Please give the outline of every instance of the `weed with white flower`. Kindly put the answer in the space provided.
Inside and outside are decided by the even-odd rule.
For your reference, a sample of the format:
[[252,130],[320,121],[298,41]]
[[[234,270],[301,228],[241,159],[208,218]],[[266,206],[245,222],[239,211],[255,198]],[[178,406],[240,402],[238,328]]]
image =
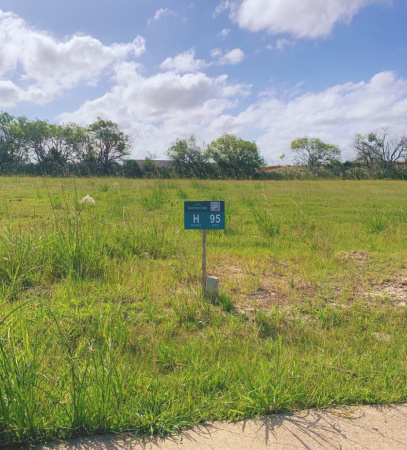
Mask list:
[[89,195],[87,195],[81,199],[80,203],[83,204],[95,204],[95,200]]

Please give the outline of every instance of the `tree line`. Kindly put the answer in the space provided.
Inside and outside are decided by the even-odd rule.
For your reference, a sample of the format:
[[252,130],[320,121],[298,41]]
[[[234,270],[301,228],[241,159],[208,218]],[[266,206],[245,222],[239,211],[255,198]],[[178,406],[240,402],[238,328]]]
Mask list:
[[36,175],[61,175],[73,173],[79,175],[108,175],[114,172],[115,168],[129,153],[130,138],[119,129],[118,125],[113,122],[100,119],[85,128],[75,124],[52,124],[42,120],[29,120],[25,117],[14,117],[6,113],[0,113],[0,174],[18,173]]
[[356,134],[353,144],[356,156],[354,160],[342,162],[340,148],[316,138],[301,137],[291,141],[291,149],[294,154],[295,166],[278,166],[267,168],[255,142],[247,141],[230,134],[223,135],[206,146],[199,146],[194,137],[176,140],[166,152],[170,163],[166,165],[159,164],[150,156],[141,163],[129,157],[131,150],[131,139],[113,121],[100,119],[85,127],[75,124],[53,124],[43,120],[30,120],[23,116],[15,117],[3,111],[0,115],[0,174],[17,174],[62,176],[117,175],[135,178],[151,178],[188,177],[221,179],[226,178],[242,179],[255,178],[273,179],[311,177],[372,178],[407,178],[407,136],[394,136],[390,129],[381,129],[364,135]]
[[136,178],[169,177],[173,176],[207,178],[252,178],[265,163],[259,152],[256,144],[230,135],[225,135],[213,141],[205,150],[198,146],[194,137],[176,140],[167,151],[170,165],[159,165],[151,156],[141,163],[129,158],[131,147],[131,140],[114,122],[100,118],[95,122],[85,127],[75,124],[53,124],[43,120],[29,120],[25,117],[16,117],[4,112],[0,115],[0,174],[57,175],[119,175]]
[[357,134],[351,144],[355,152],[355,158],[351,161],[341,162],[341,152],[338,146],[326,143],[317,138],[304,137],[296,139],[291,142],[291,150],[295,152],[295,161],[298,166],[306,169],[307,174],[321,177],[331,175],[346,178],[396,178],[407,179],[407,168],[406,164],[407,152],[407,135],[396,136],[389,128],[382,128],[367,134]]

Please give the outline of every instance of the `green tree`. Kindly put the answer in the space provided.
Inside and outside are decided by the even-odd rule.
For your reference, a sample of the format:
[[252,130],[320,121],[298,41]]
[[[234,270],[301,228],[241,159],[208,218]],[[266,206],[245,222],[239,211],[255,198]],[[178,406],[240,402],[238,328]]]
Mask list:
[[226,134],[211,143],[208,147],[206,155],[215,162],[219,170],[220,176],[227,178],[249,178],[253,177],[258,169],[265,165],[265,161],[261,156],[255,142],[250,142],[229,134]]
[[98,162],[98,158],[97,149],[93,148],[89,130],[85,127],[80,126],[74,123],[71,123],[64,126],[65,128],[65,135],[66,143],[72,150],[74,157],[74,165],[73,167],[76,173],[84,175],[90,175],[99,173]]
[[51,140],[52,131],[51,130],[51,126],[48,122],[41,120],[30,121],[28,120],[24,120],[20,122],[20,128],[25,148],[29,153],[31,158],[40,165],[44,164],[51,149],[53,144]]
[[181,177],[190,177],[205,178],[208,176],[209,168],[208,159],[202,149],[196,144],[196,140],[194,136],[187,139],[177,139],[168,150],[167,153],[170,159],[172,168],[177,175]]
[[0,116],[0,169],[3,173],[13,162],[13,151],[14,143],[13,136],[11,132],[11,128],[14,118],[6,113],[1,113]]
[[53,174],[66,172],[68,163],[74,163],[76,160],[76,149],[73,138],[73,131],[74,127],[70,125],[51,124],[46,121],[41,120],[29,121],[24,118],[19,124],[22,141],[26,151],[37,164],[42,172]]
[[121,131],[116,123],[98,118],[99,119],[88,127],[90,135],[90,153],[94,152],[97,157],[97,161],[101,171],[105,175],[110,173],[116,167],[116,163],[122,161],[125,156],[129,154],[130,146],[130,138],[125,133]]
[[61,125],[62,131],[63,142],[67,151],[65,153],[68,159],[75,162],[96,162],[96,155],[90,144],[89,132],[85,127],[73,123]]
[[357,134],[354,141],[353,146],[357,153],[357,161],[369,167],[378,167],[386,169],[392,169],[398,161],[407,159],[407,136],[394,136],[388,128],[383,128],[379,130],[365,135]]
[[153,159],[154,157],[153,155],[149,155],[149,156],[145,158],[142,168],[143,176],[146,178],[160,178],[160,168],[158,163]]
[[295,162],[297,164],[302,164],[306,165],[311,169],[315,168],[323,164],[330,163],[340,160],[341,151],[337,146],[325,143],[317,138],[303,137],[295,139],[291,143],[291,149],[296,153]]
[[22,117],[16,118],[4,112],[0,114],[0,171],[6,173],[17,168],[28,160],[28,155],[21,131],[20,123],[26,120],[26,119]]
[[125,177],[134,178],[141,178],[143,174],[143,172],[140,166],[137,162],[136,160],[130,159],[131,160],[126,160],[124,165],[123,168],[123,173]]

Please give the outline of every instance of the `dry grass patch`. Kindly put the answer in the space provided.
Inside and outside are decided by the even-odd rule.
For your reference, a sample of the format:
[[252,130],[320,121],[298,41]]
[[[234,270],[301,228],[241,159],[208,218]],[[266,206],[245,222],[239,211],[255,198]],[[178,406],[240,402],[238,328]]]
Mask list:
[[352,251],[343,251],[339,252],[335,255],[337,259],[341,262],[346,264],[347,263],[352,262],[358,267],[362,267],[366,265],[369,261],[370,258],[368,253],[363,251],[360,251],[354,250]]

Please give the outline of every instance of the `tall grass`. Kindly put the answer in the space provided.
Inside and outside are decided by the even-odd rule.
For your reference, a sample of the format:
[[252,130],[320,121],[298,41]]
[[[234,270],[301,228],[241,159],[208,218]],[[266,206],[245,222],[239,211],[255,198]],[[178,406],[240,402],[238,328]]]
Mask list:
[[[147,325],[137,321],[139,333],[128,333],[130,323],[136,316],[125,318],[118,308],[97,307],[97,320],[86,320],[60,307],[43,305],[33,311],[16,311],[3,322],[0,344],[0,378],[1,382],[0,417],[0,441],[4,446],[13,443],[26,443],[113,431],[133,430],[142,435],[151,434],[166,435],[203,420],[234,419],[310,407],[324,407],[336,404],[354,404],[404,400],[407,393],[405,371],[406,335],[394,332],[403,328],[404,316],[400,312],[383,309],[374,311],[358,307],[346,311],[334,312],[310,309],[298,311],[302,318],[287,312],[264,315],[260,322],[245,321],[237,316],[226,316],[215,308],[179,303],[173,319],[165,317],[165,327],[154,322]],[[376,341],[373,333],[379,330],[391,333],[394,343]],[[79,332],[71,328],[82,323]],[[392,326],[386,317],[391,313]],[[162,336],[156,335],[159,328]]]
[[[10,224],[1,237],[0,246],[0,283],[4,292],[11,286],[24,288],[33,287],[65,278],[80,280],[87,278],[104,278],[108,270],[112,258],[138,257],[146,253],[155,258],[168,257],[174,253],[175,240],[169,237],[166,226],[151,219],[150,225],[131,224],[110,226],[103,215],[99,215],[92,206],[80,205],[76,200],[71,207],[66,202],[63,207],[55,209],[51,201],[55,220],[54,228],[45,235],[37,230],[22,234],[20,230]],[[61,208],[63,215],[56,215]]]
[[373,204],[371,208],[363,215],[363,221],[368,232],[372,233],[381,232],[385,230],[389,227],[390,221],[388,217],[379,212],[377,205]]
[[158,186],[160,187],[154,188],[151,192],[144,194],[141,198],[141,202],[146,210],[155,210],[160,208],[167,202],[168,198],[166,192],[162,186]]
[[107,247],[108,234],[106,225],[94,216],[78,216],[73,218],[67,216],[63,227],[58,224],[53,232],[44,236],[37,231],[24,235],[10,226],[0,243],[0,253],[2,257],[0,261],[0,281],[2,285],[17,285],[23,287],[29,287],[66,277],[81,279],[85,277],[102,277],[106,269],[108,256]]
[[[263,195],[264,201],[263,205],[256,207],[254,203],[252,202],[249,203],[252,215],[255,222],[260,232],[269,237],[273,237],[278,235],[281,231],[281,217],[277,216],[273,209],[269,200]],[[255,185],[256,188],[259,185]]]

